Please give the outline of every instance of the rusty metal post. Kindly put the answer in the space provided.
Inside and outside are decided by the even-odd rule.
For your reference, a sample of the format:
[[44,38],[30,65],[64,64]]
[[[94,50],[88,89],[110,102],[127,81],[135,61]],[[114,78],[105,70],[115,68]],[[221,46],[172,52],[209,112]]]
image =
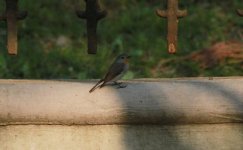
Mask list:
[[103,18],[107,15],[107,13],[106,11],[102,11],[99,5],[98,0],[85,0],[86,4],[86,10],[84,11],[76,11],[76,13],[79,18],[86,19],[87,21],[87,26],[88,44],[88,54],[96,54],[97,50],[97,33],[96,33],[98,21]]
[[17,20],[21,20],[25,18],[27,16],[27,12],[26,11],[20,12],[18,12],[18,0],[6,0],[6,10],[4,14],[0,16],[0,20],[4,20],[7,21],[7,45],[8,53],[12,55],[17,55],[18,44],[17,35]]
[[243,16],[243,10],[239,9],[237,11],[238,15]]
[[167,4],[168,9],[166,10],[161,10],[157,9],[156,12],[156,13],[159,17],[168,18],[167,25],[168,29],[167,30],[168,34],[167,32],[168,51],[170,54],[176,53],[177,46],[177,42],[178,24],[178,17],[183,17],[187,15],[187,10],[179,10],[178,7],[178,0],[168,0]]

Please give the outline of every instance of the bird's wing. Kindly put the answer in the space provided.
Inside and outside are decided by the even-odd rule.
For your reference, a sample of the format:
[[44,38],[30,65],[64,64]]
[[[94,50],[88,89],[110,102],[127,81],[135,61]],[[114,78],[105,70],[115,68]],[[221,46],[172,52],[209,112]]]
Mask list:
[[125,67],[126,64],[122,63],[114,63],[109,69],[109,70],[104,79],[104,83],[108,82],[115,78],[116,76],[120,74],[124,71]]

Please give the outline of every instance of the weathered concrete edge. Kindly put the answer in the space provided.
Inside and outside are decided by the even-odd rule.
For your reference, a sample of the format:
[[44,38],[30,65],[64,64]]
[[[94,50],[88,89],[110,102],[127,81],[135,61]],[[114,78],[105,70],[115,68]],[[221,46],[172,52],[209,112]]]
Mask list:
[[87,92],[95,83],[87,82],[62,81],[20,80],[0,80],[0,125],[29,124],[68,125],[125,124],[195,124],[200,123],[204,124],[219,123],[243,123],[243,78],[238,77],[236,78],[214,78],[209,80],[208,78],[182,79],[158,80],[154,81],[150,79],[149,81],[137,80],[127,81],[128,87],[124,89],[118,89],[108,86],[104,89],[98,90],[91,94]]

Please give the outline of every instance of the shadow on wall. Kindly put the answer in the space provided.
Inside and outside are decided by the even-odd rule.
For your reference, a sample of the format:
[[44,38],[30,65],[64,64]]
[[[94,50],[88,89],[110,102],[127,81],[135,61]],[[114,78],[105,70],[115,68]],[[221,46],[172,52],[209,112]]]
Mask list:
[[[224,84],[220,84],[207,82],[193,81],[177,81],[173,82],[169,81],[163,81],[160,83],[147,84],[139,83],[129,83],[126,89],[118,89],[117,93],[121,99],[124,106],[125,121],[134,124],[132,125],[126,125],[122,126],[123,132],[123,142],[126,150],[138,150],[142,149],[149,150],[162,149],[160,148],[169,149],[193,150],[204,147],[204,149],[213,148],[224,148],[228,143],[229,149],[235,141],[228,139],[221,130],[225,130],[225,135],[227,131],[233,133],[232,139],[236,137],[243,140],[243,128],[240,126],[240,134],[233,128],[230,126],[225,127],[224,124],[220,125],[193,125],[191,124],[183,125],[183,120],[176,118],[174,113],[182,112],[181,116],[186,119],[187,117],[188,110],[184,112],[187,108],[183,108],[186,104],[196,111],[198,106],[202,105],[209,106],[203,102],[205,101],[205,94],[209,94],[210,100],[214,101],[213,105],[210,109],[218,109],[216,108],[222,104],[229,104],[234,107],[230,111],[242,114],[243,102],[242,94],[235,93],[234,89],[224,87]],[[181,88],[181,84],[186,84],[188,93],[182,93],[185,91]],[[213,98],[214,95],[219,95],[225,98],[222,99],[219,98],[215,99]],[[184,99],[184,94],[190,94],[189,99]],[[158,120],[163,125],[157,125]],[[243,118],[238,118],[242,123]],[[177,120],[182,124],[177,125]],[[138,117],[141,122],[137,121]],[[171,86],[164,87],[169,84]],[[227,118],[234,120],[233,116],[232,118]],[[201,91],[204,95],[199,93]],[[185,105],[182,105],[185,101]],[[150,107],[146,106],[150,105]],[[177,90],[179,91],[172,91]]]
[[[167,94],[163,93],[163,91],[160,91],[160,95],[155,93],[159,91],[153,91],[157,87],[150,87],[150,85],[144,86],[139,83],[135,83],[130,90],[129,84],[127,89],[123,89],[130,94],[123,94],[119,92],[118,93],[122,100],[122,105],[123,103],[125,109],[124,112],[127,118],[123,118],[129,122],[133,122],[132,120],[138,120],[138,116],[140,121],[147,123],[142,125],[140,122],[135,122],[131,125],[126,125],[122,126],[123,130],[123,140],[124,146],[126,150],[142,150],[140,149],[149,150],[158,150],[162,148],[171,149],[176,149],[180,148],[182,150],[193,150],[193,147],[181,140],[176,133],[176,127],[172,125],[173,126],[163,126],[155,125],[157,121],[158,115],[157,117],[159,111],[162,114],[167,115],[167,114],[163,108],[162,104],[159,99],[163,99],[164,102],[169,103],[169,101],[165,101],[168,99]],[[148,109],[147,104],[154,108],[152,110]],[[141,94],[140,92],[147,96],[138,98]],[[161,122],[169,122],[169,120],[161,120]],[[162,94],[165,97],[161,97]],[[163,118],[168,118],[167,116]],[[160,89],[158,85],[158,89]]]

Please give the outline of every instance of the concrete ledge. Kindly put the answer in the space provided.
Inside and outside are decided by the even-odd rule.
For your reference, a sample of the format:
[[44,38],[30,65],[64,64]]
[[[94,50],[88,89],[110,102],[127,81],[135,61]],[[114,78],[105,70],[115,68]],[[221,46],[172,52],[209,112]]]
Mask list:
[[127,88],[121,89],[117,89],[111,86],[107,86],[102,89],[98,89],[91,94],[88,92],[95,82],[55,81],[21,80],[0,80],[0,125],[29,124],[35,125],[37,124],[46,125],[50,124],[55,125],[102,125],[125,124],[189,124],[234,123],[243,123],[243,78],[215,78],[210,80],[207,78],[197,78],[195,79],[147,80],[140,80],[126,81]]
[[142,150],[216,150],[243,150],[243,124],[212,124],[200,125],[182,125],[170,126],[162,125],[164,126],[148,125],[145,126],[141,125],[103,125],[81,126],[44,125],[26,125],[0,126],[0,149],[3,150]]

